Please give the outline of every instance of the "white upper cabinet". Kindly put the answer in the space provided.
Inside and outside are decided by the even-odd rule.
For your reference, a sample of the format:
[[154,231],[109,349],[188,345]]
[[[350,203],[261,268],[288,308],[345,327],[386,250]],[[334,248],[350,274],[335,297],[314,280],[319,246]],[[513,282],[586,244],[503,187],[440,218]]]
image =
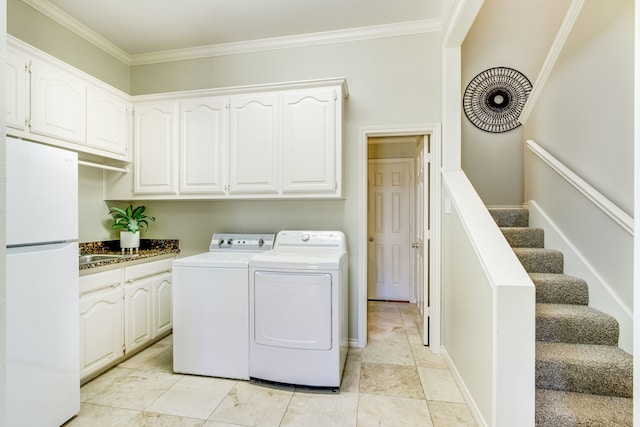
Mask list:
[[28,59],[26,55],[19,51],[15,50],[7,50],[7,67],[6,71],[7,83],[7,89],[6,122],[8,127],[24,131],[27,127],[27,122],[28,118],[27,113],[29,75],[27,70],[28,64]]
[[265,93],[242,96],[233,96],[230,100],[230,131],[229,144],[230,158],[229,162],[230,176],[229,193],[278,194],[278,126],[279,122],[278,111],[278,95],[273,93]]
[[87,145],[96,148],[119,154],[126,155],[129,147],[130,119],[130,103],[125,99],[101,88],[90,86],[87,89]]
[[226,106],[225,97],[206,97],[185,100],[180,103],[181,132],[180,139],[180,194],[225,194],[225,185],[223,180],[224,154],[224,141],[227,127]]
[[277,85],[182,92],[134,97],[134,174],[106,172],[105,200],[165,199],[205,199],[342,198],[344,172],[342,167],[344,102],[347,96],[346,81],[340,78]]
[[7,95],[6,99],[7,117],[7,134],[72,150],[122,161],[130,161],[130,97],[94,78],[8,35],[7,52]]
[[134,112],[134,139],[133,143],[134,155],[134,194],[177,194],[176,169],[178,156],[177,149],[177,115],[178,103],[171,101],[136,104]]
[[34,60],[31,64],[32,81],[31,90],[31,132],[42,135],[65,140],[81,144],[85,143],[86,137],[86,83],[53,64]]
[[292,91],[284,93],[283,148],[283,193],[333,193],[337,190],[338,182],[336,171],[339,167],[336,156],[337,142],[340,138],[340,122],[336,120],[337,91],[331,88]]

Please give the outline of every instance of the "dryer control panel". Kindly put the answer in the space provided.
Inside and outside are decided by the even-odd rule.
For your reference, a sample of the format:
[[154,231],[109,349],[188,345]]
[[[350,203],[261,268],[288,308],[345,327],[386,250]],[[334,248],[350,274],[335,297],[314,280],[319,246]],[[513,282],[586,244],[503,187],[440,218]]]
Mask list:
[[294,247],[299,248],[329,248],[346,250],[346,239],[344,234],[340,231],[316,231],[294,230],[284,230],[277,233],[276,242],[274,248]]

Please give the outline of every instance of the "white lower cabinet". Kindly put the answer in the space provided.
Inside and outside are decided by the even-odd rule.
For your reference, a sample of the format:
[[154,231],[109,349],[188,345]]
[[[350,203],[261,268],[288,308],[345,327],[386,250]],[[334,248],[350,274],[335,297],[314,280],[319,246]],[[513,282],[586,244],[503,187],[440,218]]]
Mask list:
[[81,291],[80,302],[80,378],[85,378],[118,360],[124,355],[123,336],[123,310],[122,269],[116,269],[80,277],[80,287]]
[[124,292],[125,298],[125,316],[127,320],[125,328],[125,351],[130,352],[147,343],[153,338],[152,321],[153,310],[152,289],[152,284],[150,280],[139,280],[125,286]]
[[124,353],[123,344],[123,307],[122,292],[121,288],[109,289],[98,291],[93,294],[80,299],[80,344],[81,354],[80,358],[81,366],[80,376],[84,377],[122,357]]
[[172,258],[153,261],[80,276],[80,376],[82,381],[86,381],[122,360],[131,353],[138,351],[171,332],[172,327]]

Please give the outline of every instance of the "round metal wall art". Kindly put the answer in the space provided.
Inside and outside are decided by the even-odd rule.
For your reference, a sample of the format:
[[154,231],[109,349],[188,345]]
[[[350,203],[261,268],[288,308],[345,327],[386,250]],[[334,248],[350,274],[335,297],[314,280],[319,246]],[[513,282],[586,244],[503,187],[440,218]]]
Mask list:
[[520,126],[518,118],[532,89],[532,85],[526,76],[516,70],[506,67],[495,67],[482,72],[473,78],[466,88],[463,99],[463,108],[466,116],[475,126],[484,131],[495,133],[507,132]]

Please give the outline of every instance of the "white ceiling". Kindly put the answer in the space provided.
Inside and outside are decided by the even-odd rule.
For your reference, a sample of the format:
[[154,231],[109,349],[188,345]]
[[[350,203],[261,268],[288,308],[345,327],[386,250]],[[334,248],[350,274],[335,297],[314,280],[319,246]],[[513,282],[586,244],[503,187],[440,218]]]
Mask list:
[[132,57],[166,51],[171,51],[250,42],[268,39],[273,41],[293,36],[312,35],[358,30],[389,32],[389,27],[397,28],[401,25],[412,25],[414,29],[439,26],[448,11],[450,0],[96,0],[22,0],[86,37],[98,40],[97,44],[110,45],[122,55]]

